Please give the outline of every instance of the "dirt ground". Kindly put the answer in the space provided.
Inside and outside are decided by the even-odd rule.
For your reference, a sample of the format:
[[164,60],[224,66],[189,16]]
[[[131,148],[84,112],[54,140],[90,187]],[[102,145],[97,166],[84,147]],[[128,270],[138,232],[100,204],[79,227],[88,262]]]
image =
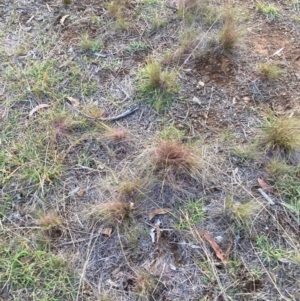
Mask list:
[[[151,0],[119,1],[75,0],[68,5],[55,1],[2,0],[0,4],[0,116],[1,126],[0,149],[0,257],[0,300],[151,300],[155,301],[238,300],[300,300],[299,208],[300,188],[299,168],[300,160],[299,149],[286,158],[282,152],[278,158],[285,166],[271,169],[272,160],[278,159],[272,150],[259,149],[257,142],[263,123],[270,115],[277,117],[298,117],[300,113],[300,3],[296,1],[269,1],[281,11],[279,17],[260,13],[256,1],[205,2],[215,14],[213,21],[207,20],[200,10],[188,23],[188,14],[180,15],[180,1]],[[141,72],[150,58],[160,60],[163,70],[176,70],[176,90],[169,104],[159,109],[151,104],[151,97],[141,91]],[[168,136],[180,135],[179,141],[195,152],[195,158],[201,158],[201,171],[192,168],[168,172],[154,166],[158,143],[164,134]],[[228,52],[220,47],[218,40],[225,8],[235,10],[242,36]],[[115,121],[94,121],[71,110],[66,99],[71,97],[71,103],[90,115],[105,118],[119,114],[138,103],[139,109],[125,118]],[[270,78],[259,71],[259,64],[268,62],[276,64],[284,72],[276,78]],[[126,215],[118,212],[112,217],[107,211],[101,216],[101,205],[118,203],[126,204]],[[179,55],[184,33],[193,31],[195,41]],[[272,204],[258,191],[261,187],[271,198]],[[113,3],[119,5],[119,13],[114,11]]]

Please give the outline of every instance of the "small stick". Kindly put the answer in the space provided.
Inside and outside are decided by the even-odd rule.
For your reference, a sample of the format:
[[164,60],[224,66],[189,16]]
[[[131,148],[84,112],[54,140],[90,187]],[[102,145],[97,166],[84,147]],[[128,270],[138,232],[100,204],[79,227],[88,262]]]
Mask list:
[[259,188],[258,190],[264,198],[268,201],[270,205],[275,205],[275,204],[271,198],[264,192],[262,188]]
[[124,118],[133,113],[134,112],[139,109],[139,105],[135,105],[130,108],[121,114],[116,116],[105,118],[97,118],[89,115],[81,111],[73,106],[67,101],[66,103],[68,107],[77,113],[91,120],[96,121],[116,121],[122,118]]

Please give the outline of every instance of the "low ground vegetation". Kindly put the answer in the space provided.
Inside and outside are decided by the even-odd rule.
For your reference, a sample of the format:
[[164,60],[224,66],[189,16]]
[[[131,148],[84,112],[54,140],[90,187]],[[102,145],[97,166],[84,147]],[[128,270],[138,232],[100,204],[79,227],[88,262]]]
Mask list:
[[[274,3],[236,1],[232,3],[213,1],[120,0],[116,1],[32,1],[4,1],[0,7],[0,245],[0,300],[14,301],[147,300],[156,301],[237,300],[299,300],[300,258],[299,249],[300,187],[299,34],[299,3],[292,1]],[[131,108],[136,108],[129,115],[109,121],[108,117],[117,116]]]

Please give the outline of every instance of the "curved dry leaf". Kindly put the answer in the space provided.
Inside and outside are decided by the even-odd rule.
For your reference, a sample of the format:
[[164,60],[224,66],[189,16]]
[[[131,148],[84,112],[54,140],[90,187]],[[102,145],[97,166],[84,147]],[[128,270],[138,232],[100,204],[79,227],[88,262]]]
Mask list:
[[170,212],[173,209],[169,208],[158,208],[160,209],[155,209],[150,212],[149,215],[149,220],[151,220],[155,217],[153,216],[165,214]]
[[70,97],[66,97],[70,103],[71,103],[73,107],[78,107],[80,104],[79,100],[75,99],[77,98]]
[[207,240],[214,251],[216,255],[222,262],[225,266],[227,264],[227,260],[225,258],[225,254],[219,246],[215,241],[213,237],[207,232],[202,230],[197,230],[197,232]]
[[79,192],[78,190],[77,195],[81,197],[82,196],[85,194],[85,190],[81,188],[80,190],[79,188]]
[[60,23],[63,27],[65,20],[71,15],[64,15],[60,20]]
[[256,179],[258,180],[258,184],[260,185],[263,190],[267,191],[272,192],[274,191],[272,187],[268,184],[261,178]]
[[158,243],[161,236],[161,230],[159,224],[155,224],[156,236],[156,243]]
[[108,235],[106,236],[110,237],[112,233],[112,228],[104,228],[100,230],[100,233],[104,235]]
[[51,105],[45,104],[41,104],[35,107],[35,108],[31,110],[28,116],[31,117],[34,113],[43,108],[46,108],[50,106]]

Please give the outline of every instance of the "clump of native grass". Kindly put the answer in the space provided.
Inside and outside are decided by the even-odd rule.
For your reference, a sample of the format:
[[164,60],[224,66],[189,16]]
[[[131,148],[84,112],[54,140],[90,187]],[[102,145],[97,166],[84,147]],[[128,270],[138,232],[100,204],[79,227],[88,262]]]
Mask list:
[[275,179],[278,177],[281,177],[285,175],[290,173],[293,169],[293,167],[287,164],[286,161],[276,157],[269,160],[269,161],[266,166],[266,169],[271,177]]
[[162,131],[156,138],[153,144],[145,150],[139,158],[139,167],[143,173],[147,174],[147,177],[153,178],[169,185],[174,186],[181,181],[191,179],[202,180],[203,156],[203,148],[197,144],[189,143],[183,143],[182,140],[183,134],[173,126],[171,126]]
[[50,230],[54,228],[58,227],[62,225],[62,219],[54,212],[48,212],[46,213],[40,213],[38,219],[35,221],[37,225],[41,226],[43,230]]
[[178,3],[178,14],[179,18],[180,18],[189,24],[191,24],[198,20],[200,20],[206,25],[212,25],[217,19],[219,13],[217,7],[212,4],[209,0],[180,0],[176,3]]
[[106,179],[101,181],[101,187],[102,197],[100,197],[98,204],[93,205],[90,209],[90,215],[93,220],[111,224],[116,222],[121,223],[125,220],[130,218],[134,209],[138,206],[140,200],[145,197],[152,184],[152,178],[136,176],[131,169],[131,166],[126,166],[117,174],[113,172]]
[[93,39],[88,35],[90,34],[86,33],[81,36],[81,47],[83,50],[84,51],[90,51],[94,52],[99,51],[103,48],[103,42],[97,39]]
[[96,205],[94,205],[91,209],[90,215],[92,219],[96,222],[100,222],[112,224],[112,225],[116,223],[121,223],[126,219],[130,218],[132,210],[134,209],[134,204],[132,203],[120,200],[114,200],[107,202]]
[[226,200],[225,205],[225,209],[236,223],[246,225],[250,223],[253,216],[258,213],[259,209],[261,208],[261,204],[257,201],[253,200],[242,203],[237,201],[232,197],[231,197]]
[[139,271],[135,271],[134,285],[133,290],[138,296],[146,298],[148,300],[149,297],[155,295],[155,292],[159,284],[159,281],[157,277],[144,270],[137,270]]
[[112,127],[105,127],[104,138],[110,141],[117,142],[117,143],[129,139],[130,135],[128,131],[122,128]]
[[275,79],[279,77],[283,74],[284,70],[277,64],[273,62],[266,62],[268,63],[263,63],[259,64],[258,69],[259,72],[264,76],[270,79]]
[[157,110],[163,109],[171,103],[174,98],[174,94],[178,91],[177,80],[177,73],[174,71],[164,70],[164,69],[160,61],[153,59],[149,59],[147,62],[145,67],[140,70],[139,79],[140,88],[139,89],[143,96],[147,98],[150,104]]
[[37,213],[38,217],[35,221],[35,224],[39,226],[41,230],[40,233],[37,234],[36,239],[37,242],[42,245],[44,244],[47,245],[51,243],[51,239],[55,239],[61,237],[63,233],[63,221],[61,217],[55,212],[51,210],[47,211],[49,212],[41,212]]
[[267,4],[262,2],[258,2],[256,6],[258,11],[259,12],[263,14],[268,18],[272,20],[272,19],[281,17],[280,16],[280,9],[273,4]]
[[201,30],[200,29],[193,26],[184,29],[181,33],[179,37],[179,46],[175,52],[167,52],[165,56],[166,62],[171,61],[175,59],[182,60],[192,53],[193,53],[194,51],[196,56],[199,51],[198,46],[199,41],[201,40],[202,34]]
[[125,6],[128,1],[126,0],[116,0],[118,1],[113,1],[108,3],[106,8],[107,8],[109,15],[116,20],[118,28],[125,31],[126,30],[128,29],[128,25],[127,22],[124,17],[122,11],[124,10]]
[[239,41],[241,38],[243,34],[243,32],[239,25],[238,26],[237,14],[234,8],[230,7],[226,8],[224,17],[223,21],[223,25],[221,31],[219,35],[219,41],[221,48],[225,51],[229,51],[233,49]]
[[300,121],[298,117],[290,117],[290,118],[283,116],[278,117],[270,116],[262,125],[258,132],[258,145],[266,151],[275,151],[283,153],[289,154],[294,151],[300,151],[300,128],[299,123]]

